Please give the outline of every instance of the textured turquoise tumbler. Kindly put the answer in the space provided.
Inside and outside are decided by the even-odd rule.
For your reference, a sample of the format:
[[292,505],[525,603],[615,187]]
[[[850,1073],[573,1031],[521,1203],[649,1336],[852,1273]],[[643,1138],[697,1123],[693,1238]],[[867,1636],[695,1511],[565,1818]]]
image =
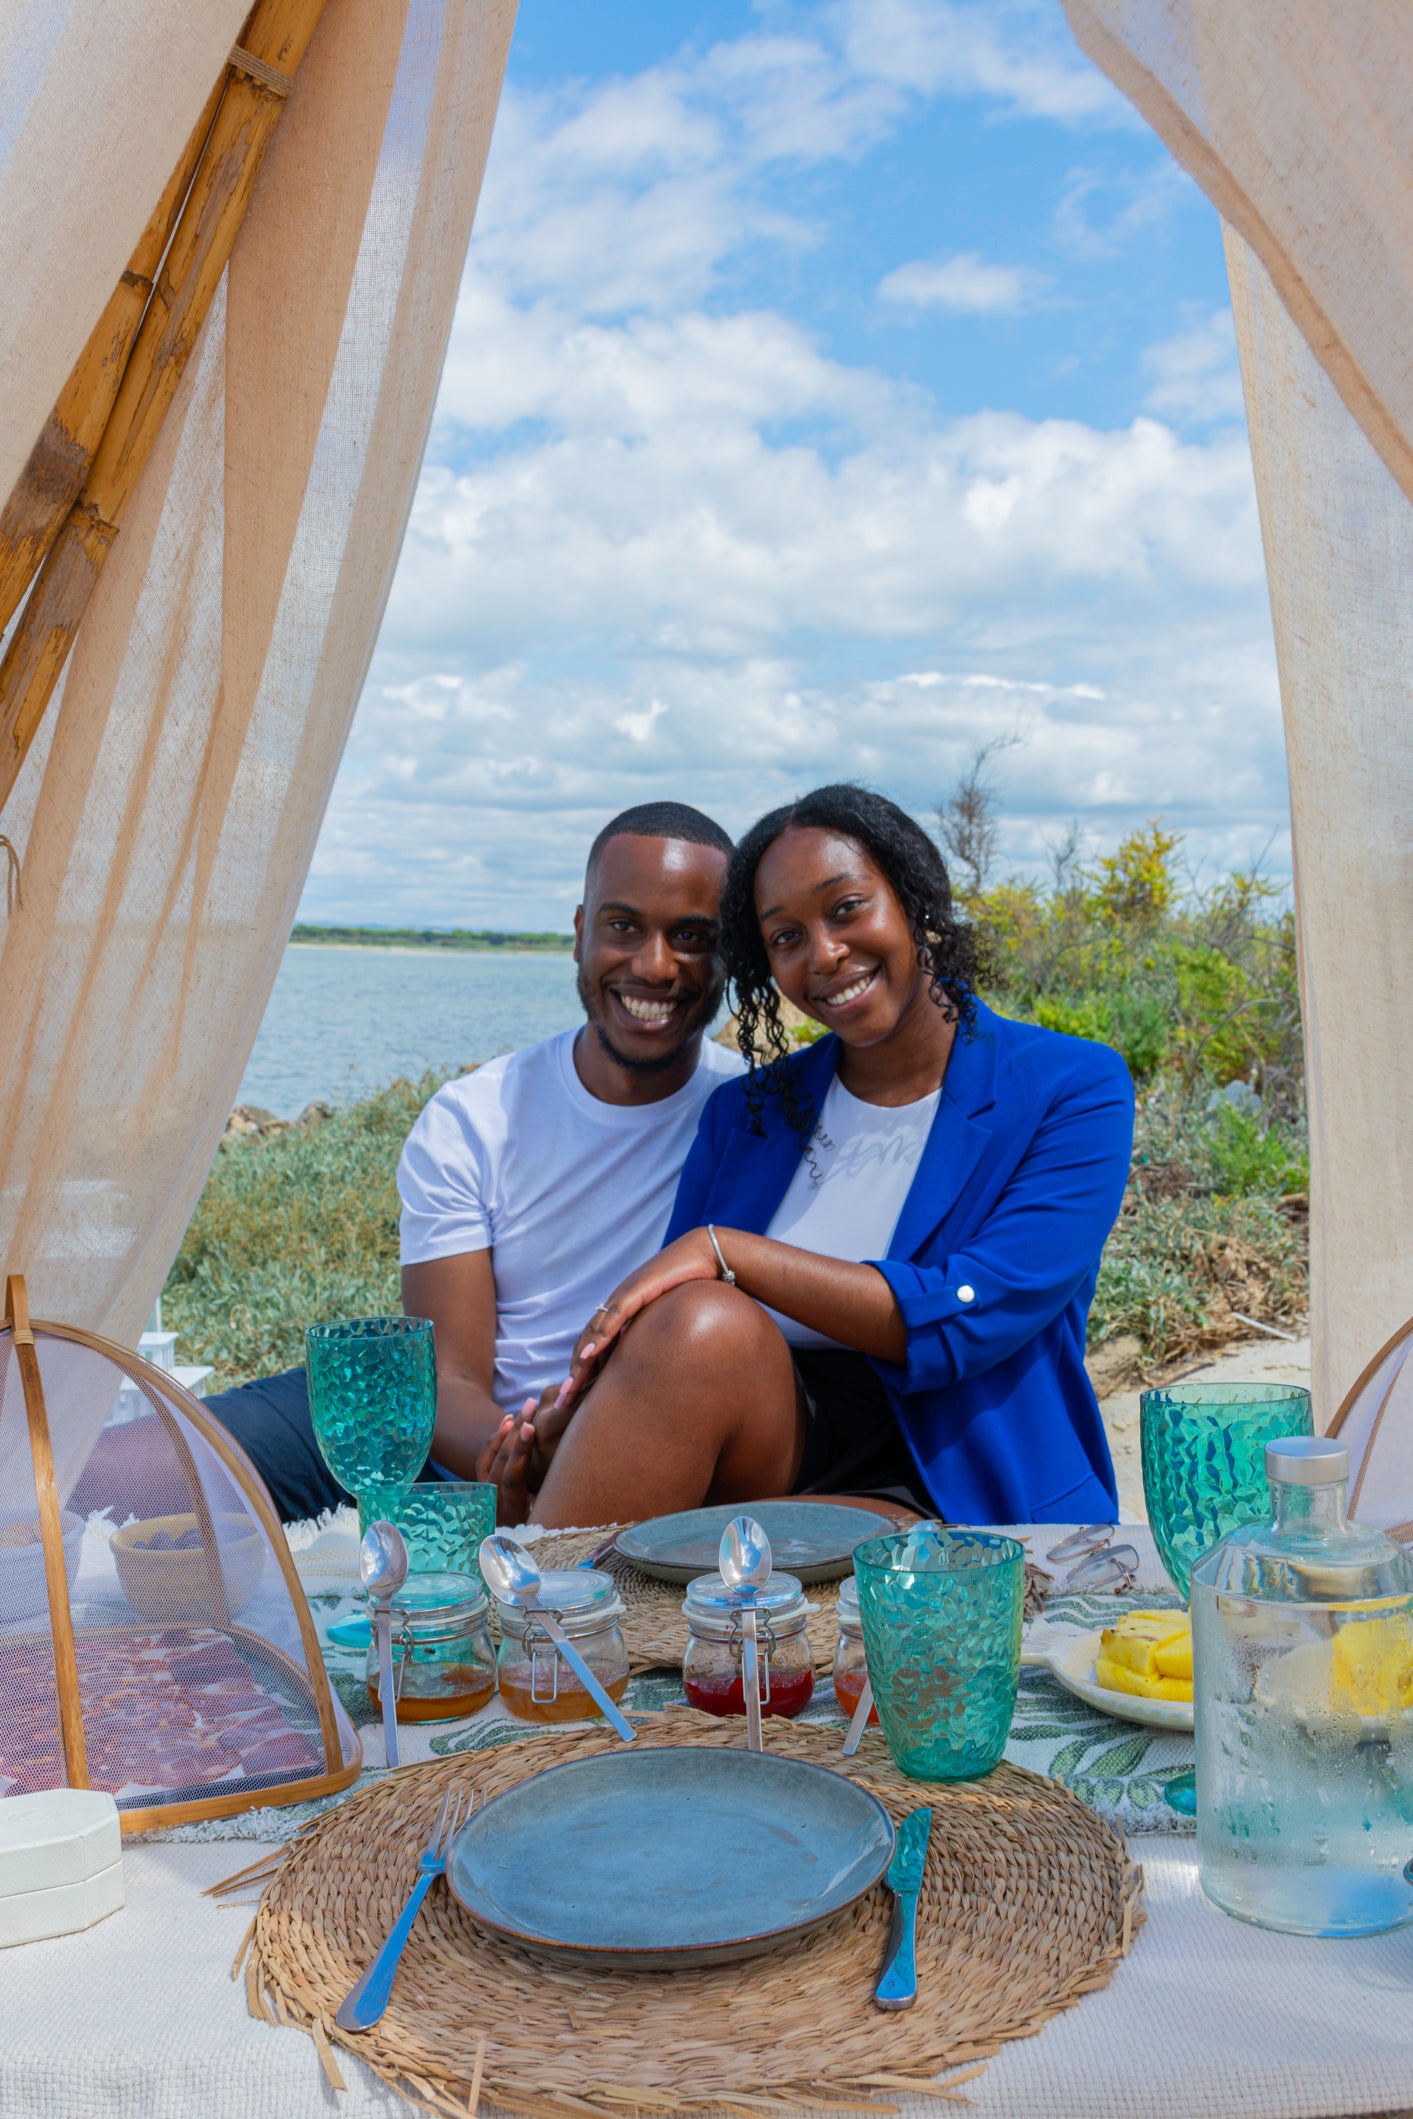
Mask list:
[[1253,1382],[1216,1383],[1192,1381],[1144,1391],[1140,1401],[1140,1435],[1145,1503],[1159,1556],[1183,1598],[1188,1597],[1190,1570],[1202,1553],[1230,1532],[1268,1514],[1268,1494],[1264,1454],[1267,1442],[1313,1433],[1311,1394],[1303,1386]]
[[923,1523],[900,1535],[867,1541],[853,1555],[868,1670],[883,1732],[896,1765],[911,1777],[929,1780],[966,1780],[989,1772],[1001,1758],[1016,1705],[1024,1597],[1024,1552],[1018,1541],[1001,1535]]

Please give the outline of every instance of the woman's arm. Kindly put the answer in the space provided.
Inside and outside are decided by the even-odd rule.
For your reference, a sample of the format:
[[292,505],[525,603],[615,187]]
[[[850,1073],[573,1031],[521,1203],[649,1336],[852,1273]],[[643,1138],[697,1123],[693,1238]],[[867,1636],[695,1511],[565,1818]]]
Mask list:
[[[716,1226],[716,1237],[725,1261],[741,1291],[802,1324],[859,1351],[898,1363],[906,1359],[907,1336],[898,1302],[878,1268],[823,1256],[749,1232]],[[558,1404],[567,1405],[583,1390],[632,1318],[671,1289],[692,1280],[720,1278],[718,1261],[706,1228],[691,1229],[620,1284],[580,1336]]]

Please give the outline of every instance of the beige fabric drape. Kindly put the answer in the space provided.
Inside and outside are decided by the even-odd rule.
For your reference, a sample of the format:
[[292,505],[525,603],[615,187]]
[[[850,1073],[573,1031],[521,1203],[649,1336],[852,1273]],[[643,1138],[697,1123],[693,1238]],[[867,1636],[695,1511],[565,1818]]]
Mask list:
[[1374,0],[1063,0],[1077,39],[1156,128],[1222,212],[1271,594],[1289,761],[1312,1146],[1312,1323],[1317,1421],[1324,1425],[1372,1355],[1413,1310],[1413,1160],[1406,1081],[1413,1035],[1413,726],[1407,698],[1413,663],[1413,339],[1407,324],[1413,292],[1413,22],[1406,7]]
[[[23,855],[23,907],[0,926],[0,1266],[28,1274],[32,1311],[132,1341],[159,1290],[209,1165],[275,974],[381,617],[420,464],[503,74],[514,0],[329,0],[274,139],[219,297],[81,630],[65,679],[0,821]],[[121,220],[92,251],[58,351],[45,346],[27,432],[5,443],[21,462],[176,158],[245,11],[154,0],[126,9],[105,0],[93,10],[161,18],[160,62],[140,39],[130,62],[106,40],[103,78],[89,76],[86,50],[66,55],[91,105],[154,112],[166,135],[145,157],[143,186],[124,177]],[[69,275],[73,227],[35,210],[31,184],[27,226],[33,282]],[[0,183],[46,165],[39,141],[26,148],[49,86],[46,73]],[[190,79],[182,93],[151,87],[164,64]],[[102,187],[90,183],[84,210],[106,220]]]

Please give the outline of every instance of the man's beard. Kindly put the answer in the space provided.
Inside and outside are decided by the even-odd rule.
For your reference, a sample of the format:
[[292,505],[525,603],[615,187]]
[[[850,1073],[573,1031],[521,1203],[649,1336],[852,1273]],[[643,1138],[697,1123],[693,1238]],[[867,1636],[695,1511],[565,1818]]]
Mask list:
[[666,1072],[678,1062],[682,1049],[692,1036],[709,1025],[719,1007],[724,987],[724,976],[718,973],[712,980],[699,1003],[686,1019],[682,1032],[672,1049],[649,1057],[638,1057],[627,1054],[615,1044],[599,1013],[597,989],[587,980],[582,966],[577,972],[577,992],[588,1021],[602,1048],[616,1064],[632,1074],[650,1076]]

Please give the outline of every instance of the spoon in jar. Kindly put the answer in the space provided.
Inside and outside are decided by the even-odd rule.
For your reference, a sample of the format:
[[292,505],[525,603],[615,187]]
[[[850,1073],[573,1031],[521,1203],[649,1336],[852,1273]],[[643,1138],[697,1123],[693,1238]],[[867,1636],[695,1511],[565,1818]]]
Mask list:
[[759,1654],[755,1601],[758,1591],[769,1582],[773,1564],[771,1548],[763,1527],[754,1519],[744,1514],[732,1520],[723,1533],[719,1551],[720,1574],[740,1611],[742,1632],[742,1680],[749,1750],[763,1752]]
[[488,1537],[480,1545],[478,1557],[481,1574],[490,1593],[499,1603],[535,1612],[536,1621],[624,1742],[633,1742],[637,1733],[566,1635],[556,1615],[540,1606],[541,1575],[533,1557],[518,1541],[499,1534]]
[[373,1631],[378,1650],[379,1686],[384,1729],[386,1762],[391,1768],[400,1765],[392,1660],[392,1599],[405,1583],[409,1569],[409,1554],[401,1532],[390,1522],[380,1519],[370,1524],[361,1541],[359,1559],[361,1577],[372,1605]]

